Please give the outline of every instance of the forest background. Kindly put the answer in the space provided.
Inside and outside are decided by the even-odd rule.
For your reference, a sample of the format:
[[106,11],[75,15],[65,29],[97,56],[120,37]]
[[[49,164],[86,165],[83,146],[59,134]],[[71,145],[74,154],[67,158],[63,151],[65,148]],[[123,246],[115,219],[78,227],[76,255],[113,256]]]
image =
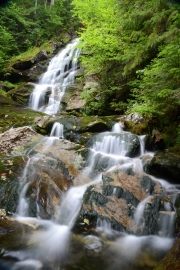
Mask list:
[[[180,6],[176,1],[160,0],[48,0],[12,0],[1,5],[0,12],[1,21],[0,26],[0,71],[6,70],[7,66],[18,58],[23,58],[35,54],[37,48],[48,48],[50,40],[61,41],[64,33],[73,34],[80,36],[82,50],[81,65],[86,67],[86,75],[91,74],[99,81],[101,87],[90,92],[85,91],[80,95],[86,102],[86,110],[82,113],[103,115],[110,114],[122,114],[134,112],[140,113],[149,121],[157,118],[169,148],[173,147],[174,151],[180,152],[180,35]],[[4,96],[8,94],[1,89],[0,94]]]

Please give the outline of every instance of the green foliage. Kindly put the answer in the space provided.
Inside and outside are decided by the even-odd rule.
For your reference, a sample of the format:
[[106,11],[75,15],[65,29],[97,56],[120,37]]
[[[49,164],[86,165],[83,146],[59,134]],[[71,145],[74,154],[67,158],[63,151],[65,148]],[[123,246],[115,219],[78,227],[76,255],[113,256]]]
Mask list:
[[160,47],[160,51],[157,56],[145,70],[142,78],[137,89],[133,89],[133,94],[136,99],[133,109],[139,112],[144,113],[150,113],[159,115],[164,117],[164,115],[170,119],[176,117],[177,113],[179,109],[180,101],[180,89],[179,85],[180,79],[180,37],[178,33],[172,40],[169,44],[166,44]]
[[97,74],[101,84],[101,89],[97,92],[82,93],[88,107],[102,111],[109,106],[109,110],[115,111],[121,113],[125,111],[128,103],[128,108],[127,112],[137,111],[150,117],[154,115],[163,118],[165,115],[169,120],[177,118],[180,104],[179,83],[180,76],[179,67],[179,43],[180,19],[179,6],[168,2],[168,0],[149,0],[145,1],[141,0],[98,0],[73,0],[74,10],[75,15],[78,16],[82,24],[81,35],[81,45],[85,53],[81,60],[86,67],[87,73]]
[[27,0],[28,1],[19,0],[15,1],[11,1],[9,5],[4,8],[0,9],[1,24],[0,29],[0,70],[6,65],[6,61],[12,57],[22,53],[35,46],[37,47],[44,43],[44,42],[53,38],[59,40],[61,39],[61,35],[67,30],[70,32],[77,23],[73,23],[73,22],[70,10],[70,5],[71,1],[59,0],[55,0],[53,6],[50,6],[49,1],[47,1],[47,5],[44,5],[46,1],[42,0],[37,0],[37,7],[35,7],[35,1]]

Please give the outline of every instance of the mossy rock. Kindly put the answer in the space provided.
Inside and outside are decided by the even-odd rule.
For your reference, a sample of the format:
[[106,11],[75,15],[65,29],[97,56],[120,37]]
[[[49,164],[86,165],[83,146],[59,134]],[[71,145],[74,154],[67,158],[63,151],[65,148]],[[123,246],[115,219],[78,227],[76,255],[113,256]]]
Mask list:
[[36,85],[32,83],[29,83],[25,84],[21,86],[19,86],[14,89],[9,91],[8,94],[11,98],[19,104],[26,106],[28,105],[29,99],[30,96],[35,86]]
[[136,123],[135,123],[132,121],[125,121],[125,123],[126,129],[135,134],[139,135],[148,134],[149,132],[148,122]]
[[79,117],[73,116],[63,115],[62,115],[54,117],[52,116],[43,117],[36,120],[35,130],[40,133],[44,135],[46,134],[50,134],[52,128],[54,123],[58,122],[64,126],[64,137],[69,140],[74,142],[81,143],[81,134],[85,139],[85,141],[83,139],[82,145],[86,140],[86,139],[88,135],[87,134],[91,135],[93,133],[99,132],[106,131],[110,130],[112,126],[112,122],[103,118],[92,116]]
[[[32,126],[34,125],[34,121],[37,116],[42,116],[45,114],[40,112],[34,111],[30,109],[14,106],[17,104],[12,101],[11,105],[10,103],[9,103],[4,106],[1,106],[0,119],[0,133],[4,132],[8,130],[13,127],[17,127],[28,126],[26,125]],[[2,105],[2,101],[0,101],[0,105]]]

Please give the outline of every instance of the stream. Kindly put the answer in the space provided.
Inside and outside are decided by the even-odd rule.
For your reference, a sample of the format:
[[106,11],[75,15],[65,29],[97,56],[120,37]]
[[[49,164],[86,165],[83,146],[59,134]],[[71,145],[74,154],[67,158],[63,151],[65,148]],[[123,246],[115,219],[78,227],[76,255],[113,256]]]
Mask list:
[[[94,230],[79,232],[74,232],[74,226],[81,208],[84,194],[90,186],[97,186],[102,184],[103,174],[110,173],[119,168],[123,173],[142,176],[143,170],[143,157],[154,154],[145,150],[145,136],[136,136],[124,130],[120,122],[114,124],[111,131],[96,134],[89,149],[89,153],[83,171],[83,175],[90,175],[90,181],[81,185],[68,187],[65,192],[60,189],[56,191],[61,199],[58,207],[55,211],[54,217],[49,219],[43,219],[40,213],[41,211],[38,201],[39,191],[37,187],[36,194],[35,216],[30,215],[31,209],[28,193],[29,187],[36,180],[40,186],[41,179],[34,179],[34,171],[37,163],[43,163],[48,150],[59,141],[66,143],[62,124],[55,122],[53,126],[49,137],[45,137],[38,143],[43,145],[43,151],[37,152],[38,145],[28,150],[25,154],[27,162],[20,180],[20,189],[18,206],[13,216],[15,220],[30,227],[29,231],[25,231],[23,235],[12,237],[12,247],[7,248],[1,244],[0,269],[25,270],[34,270],[38,269],[49,270],[137,270],[153,269],[159,260],[163,258],[175,241],[174,230],[176,212],[173,204],[179,191],[175,185],[169,184],[167,181],[150,176],[162,188],[163,196],[169,196],[170,200],[165,200],[160,213],[162,217],[158,224],[160,233],[150,234],[146,232],[143,216],[154,195],[147,191],[145,199],[138,203],[132,218],[134,226],[141,228],[141,233],[138,229],[133,234],[126,231],[115,230],[109,220],[99,216]],[[29,104],[30,108],[44,112],[53,116],[59,112],[61,99],[66,90],[66,86],[73,83],[80,51],[77,47],[78,40],[75,40],[52,59],[46,72],[42,77],[32,93]],[[114,187],[111,193],[111,197],[119,198],[118,187]],[[132,146],[132,141],[138,145],[137,154]],[[11,241],[8,234],[3,238]]]

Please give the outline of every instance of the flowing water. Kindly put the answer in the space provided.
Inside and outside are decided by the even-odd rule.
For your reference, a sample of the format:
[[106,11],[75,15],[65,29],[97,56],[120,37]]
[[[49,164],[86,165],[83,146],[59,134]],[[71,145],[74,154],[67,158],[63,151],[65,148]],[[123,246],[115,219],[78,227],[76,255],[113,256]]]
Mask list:
[[60,108],[60,103],[63,96],[68,85],[72,84],[74,81],[75,73],[77,69],[78,65],[78,61],[80,50],[77,46],[78,42],[78,38],[66,46],[66,48],[59,52],[51,61],[49,65],[47,70],[41,78],[30,96],[29,107],[35,110],[41,111],[51,115],[59,113]]
[[64,126],[58,122],[55,122],[53,125],[50,135],[50,137],[52,137],[63,138],[64,136],[63,137],[63,132]]
[[[70,270],[74,269],[81,270],[121,270],[152,269],[157,262],[170,248],[174,242],[173,233],[175,213],[172,205],[167,202],[164,203],[164,213],[162,213],[162,219],[161,230],[163,234],[161,237],[156,235],[132,235],[122,232],[116,232],[111,227],[111,223],[105,220],[99,218],[97,221],[96,233],[98,237],[87,231],[84,235],[73,236],[71,232],[80,209],[84,193],[89,185],[100,183],[102,180],[102,173],[112,170],[115,166],[119,165],[122,170],[127,171],[131,169],[139,175],[143,172],[142,155],[153,155],[153,153],[146,153],[144,145],[144,136],[135,136],[129,132],[124,132],[121,123],[116,123],[113,127],[111,132],[104,132],[94,136],[94,140],[92,144],[84,173],[88,173],[92,176],[92,181],[83,185],[71,187],[67,192],[58,191],[62,201],[57,210],[56,217],[49,220],[42,219],[39,215],[39,206],[38,201],[39,191],[36,192],[36,217],[30,217],[30,203],[27,195],[29,186],[36,180],[38,184],[42,179],[34,179],[34,175],[33,170],[36,170],[36,164],[40,161],[43,165],[45,154],[34,153],[32,148],[27,154],[28,160],[21,178],[20,185],[19,205],[14,216],[17,220],[25,224],[29,224],[34,230],[24,235],[25,243],[22,248],[17,246],[14,250],[3,250],[2,260],[10,269],[23,270],[35,269],[54,270]],[[78,41],[74,41],[58,54],[50,63],[47,71],[43,76],[33,92],[30,101],[30,106],[35,110],[45,111],[48,114],[55,114],[59,111],[60,101],[67,85],[73,82],[79,51],[76,47]],[[64,138],[63,129],[63,125],[56,122],[51,131],[50,137],[45,137],[41,142],[47,150],[56,140],[60,140]],[[142,219],[144,211],[151,196],[149,194],[137,207],[134,216],[134,220],[137,226],[144,226]],[[177,188],[162,179],[153,178],[154,180],[160,182],[163,188],[165,193],[171,192],[175,196],[179,192]],[[132,140],[139,146],[137,153],[132,152],[131,144]],[[47,91],[50,91],[49,100],[46,102]],[[113,194],[115,195],[117,191],[114,187]],[[86,244],[88,247],[88,257],[86,251]],[[100,253],[92,253],[100,250]]]

